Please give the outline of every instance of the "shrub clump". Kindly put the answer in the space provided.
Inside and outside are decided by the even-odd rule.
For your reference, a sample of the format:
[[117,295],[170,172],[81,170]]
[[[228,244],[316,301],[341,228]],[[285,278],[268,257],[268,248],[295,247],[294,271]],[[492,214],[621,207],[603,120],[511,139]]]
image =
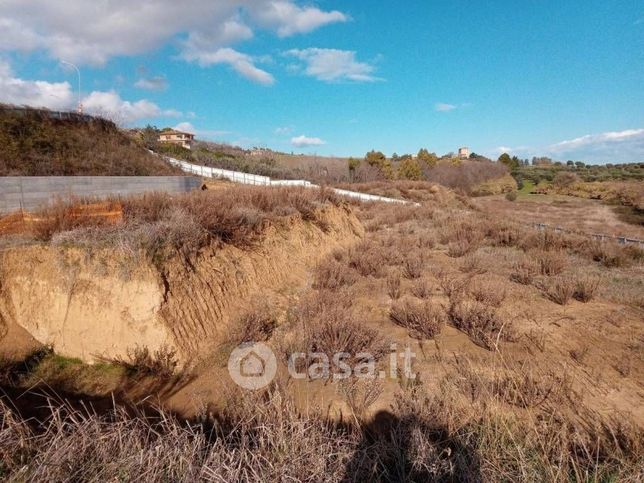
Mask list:
[[440,333],[446,322],[446,316],[443,308],[427,301],[419,301],[411,299],[407,299],[403,301],[394,303],[390,310],[389,315],[391,321],[400,326],[408,329],[410,336],[419,339],[431,339]]

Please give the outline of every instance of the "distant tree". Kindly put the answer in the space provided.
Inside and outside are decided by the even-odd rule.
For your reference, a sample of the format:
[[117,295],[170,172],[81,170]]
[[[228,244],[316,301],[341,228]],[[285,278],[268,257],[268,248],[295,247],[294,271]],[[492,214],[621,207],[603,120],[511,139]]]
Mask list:
[[574,166],[574,162],[572,160],[568,160],[566,163],[567,166],[572,167]]
[[430,167],[436,165],[438,161],[438,157],[435,153],[431,152],[424,148],[421,148],[418,152],[417,157],[419,161],[426,164]]
[[512,157],[507,153],[503,153],[498,157],[498,162],[503,164],[506,165],[509,169],[513,169],[517,167],[518,167],[518,159],[516,156]]
[[145,147],[148,149],[155,151],[158,147],[159,141],[158,142],[159,135],[159,131],[156,126],[148,124],[141,132],[141,138]]
[[399,160],[399,155],[395,152],[394,152],[391,157],[392,161],[396,162],[397,161]]
[[585,167],[585,163],[580,161],[576,161],[575,164],[575,165],[577,169],[581,169]]
[[381,164],[385,161],[386,161],[386,157],[383,152],[372,150],[365,155],[365,160],[369,165],[374,166],[378,166]]
[[421,167],[417,159],[414,159],[410,156],[402,159],[398,168],[398,178],[403,179],[414,180],[418,180],[422,179],[422,172]]
[[393,169],[391,163],[382,152],[373,150],[366,154],[365,159],[366,163],[370,166],[378,168],[384,177],[388,179],[393,179]]
[[351,157],[347,160],[349,172],[350,180],[352,182],[353,182],[355,177],[355,173],[356,169],[360,166],[361,162],[361,160]]
[[554,164],[554,166],[560,167],[563,166],[563,163],[559,161],[556,161]]

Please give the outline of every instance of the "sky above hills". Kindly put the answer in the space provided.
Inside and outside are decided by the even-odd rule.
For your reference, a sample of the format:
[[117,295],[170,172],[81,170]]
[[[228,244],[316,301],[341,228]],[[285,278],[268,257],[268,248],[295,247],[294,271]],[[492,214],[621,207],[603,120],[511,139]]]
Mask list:
[[78,103],[77,71],[61,61],[75,63],[81,70],[80,98],[86,110],[113,118],[124,125],[175,126],[195,133],[201,138],[295,152],[361,156],[372,148],[391,154],[416,153],[421,146],[442,154],[467,144],[473,151],[495,157],[505,151],[525,158],[537,155],[594,162],[644,162],[644,4],[635,0],[490,0],[327,1],[271,0],[102,1],[0,0],[0,102],[69,109]]

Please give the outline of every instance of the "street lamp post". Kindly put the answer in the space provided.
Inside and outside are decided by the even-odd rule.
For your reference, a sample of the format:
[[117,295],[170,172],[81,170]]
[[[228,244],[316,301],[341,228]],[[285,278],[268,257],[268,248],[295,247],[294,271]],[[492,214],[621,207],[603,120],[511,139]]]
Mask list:
[[78,103],[77,112],[82,115],[83,109],[83,108],[81,100],[81,78],[80,69],[74,64],[70,62],[62,60],[61,63],[64,64],[68,65],[72,67],[77,71],[78,77]]

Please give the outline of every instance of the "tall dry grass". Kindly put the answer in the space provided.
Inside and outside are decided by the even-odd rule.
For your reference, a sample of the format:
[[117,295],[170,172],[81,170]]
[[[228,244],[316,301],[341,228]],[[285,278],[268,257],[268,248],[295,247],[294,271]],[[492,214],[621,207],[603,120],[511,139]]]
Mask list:
[[323,230],[329,229],[324,219],[319,216],[319,209],[330,204],[341,206],[343,202],[326,190],[308,190],[296,188],[236,187],[230,190],[202,191],[179,195],[152,193],[134,197],[109,200],[108,205],[122,209],[122,219],[116,223],[108,222],[81,207],[94,203],[96,200],[77,200],[73,202],[59,202],[34,215],[42,221],[33,225],[33,235],[36,240],[90,247],[107,246],[122,248],[132,252],[142,249],[154,256],[168,249],[177,250],[190,255],[209,243],[221,243],[239,246],[247,246],[256,242],[268,225],[278,223],[288,217],[296,216],[307,222],[313,223]]

